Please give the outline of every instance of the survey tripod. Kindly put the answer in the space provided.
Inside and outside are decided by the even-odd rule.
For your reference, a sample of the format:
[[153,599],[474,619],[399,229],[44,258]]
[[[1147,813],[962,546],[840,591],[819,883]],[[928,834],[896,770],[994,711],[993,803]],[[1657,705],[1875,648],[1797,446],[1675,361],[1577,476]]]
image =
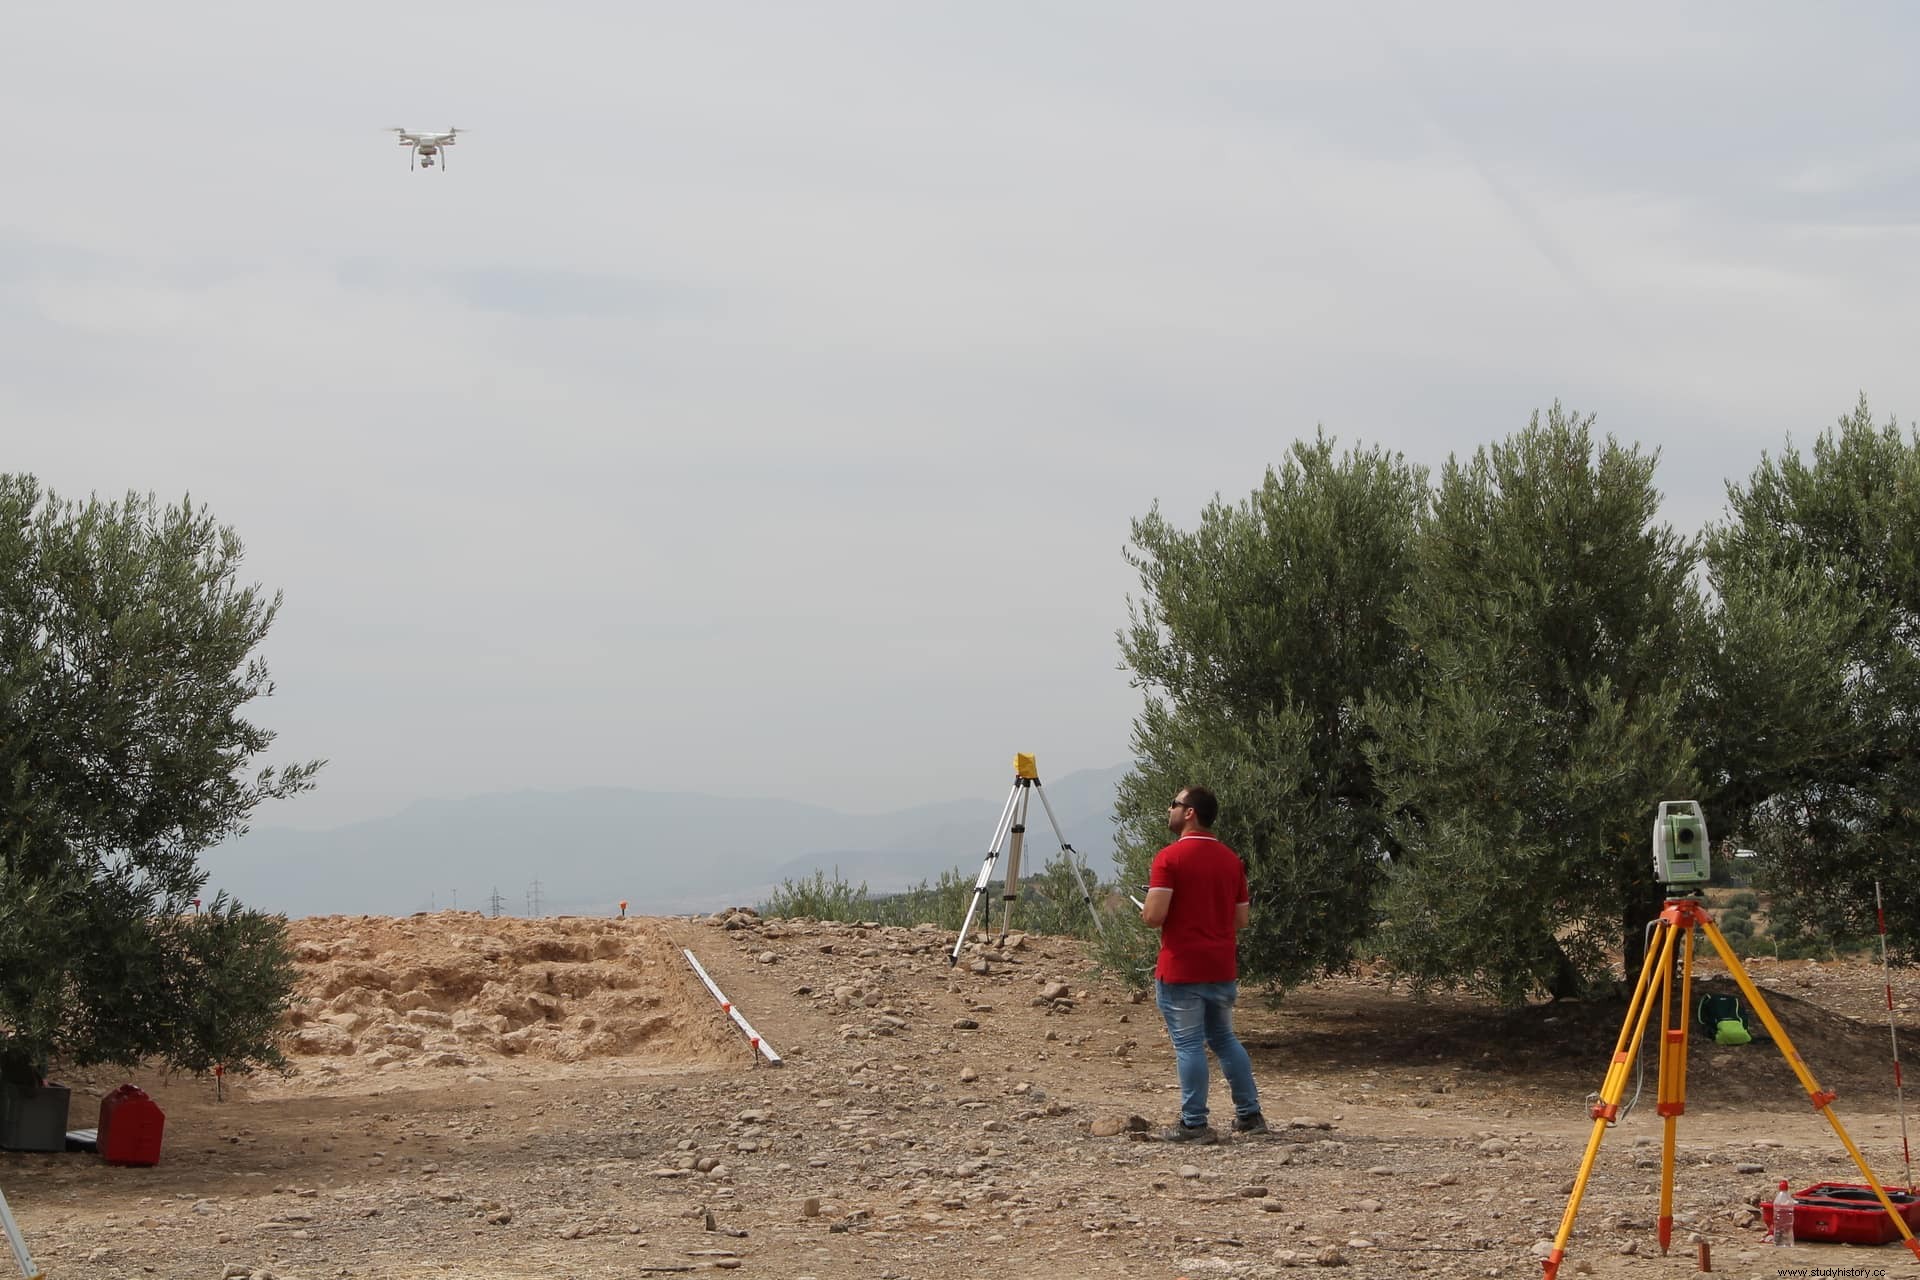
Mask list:
[[[1685,1089],[1695,932],[1705,934],[1806,1091],[1815,1109],[1827,1120],[1915,1256],[1920,1258],[1920,1244],[1830,1107],[1837,1095],[1821,1088],[1792,1045],[1787,1034],[1697,896],[1680,896],[1671,888],[1649,942],[1645,961],[1592,1116],[1595,1121],[1551,1253],[1544,1260],[1545,1280],[1554,1280],[1605,1130],[1618,1120],[1622,1096],[1657,996],[1662,1011],[1656,1112],[1664,1121],[1658,1237],[1663,1254],[1668,1250],[1671,1236],[1677,1118],[1685,1111]],[[1677,1011],[1674,1000],[1676,975],[1679,986]]]
[[[949,966],[956,965],[976,911],[988,902],[988,888],[1004,845],[1008,854],[1002,895],[1004,906],[998,944],[1004,944],[1018,897],[1018,879],[1030,795],[1038,795],[1067,863],[1071,868],[1098,932],[1105,932],[1099,913],[1094,907],[1091,893],[1077,853],[1062,834],[1038,776],[1035,755],[1019,752],[1015,757],[1015,778],[1009,795],[998,820],[955,943],[949,955]],[[991,909],[989,904],[982,915],[982,935],[991,934]]]
[[38,1269],[29,1251],[22,1233],[6,1201],[4,1193],[0,1191],[0,1229],[4,1229],[7,1242],[26,1280],[42,1280],[43,1273]]

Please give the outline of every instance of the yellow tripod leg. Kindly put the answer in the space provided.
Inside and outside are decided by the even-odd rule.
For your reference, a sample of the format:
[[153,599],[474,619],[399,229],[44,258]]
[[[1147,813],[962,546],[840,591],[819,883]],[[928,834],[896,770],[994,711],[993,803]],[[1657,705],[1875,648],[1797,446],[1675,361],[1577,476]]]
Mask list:
[[1837,1094],[1821,1088],[1794,1048],[1790,1039],[1724,937],[1704,911],[1697,911],[1696,923],[1701,927],[1747,999],[1755,1010],[1809,1096],[1815,1108],[1828,1122],[1898,1229],[1910,1251],[1920,1258],[1920,1244],[1830,1107]]
[[1616,1120],[1627,1077],[1643,1037],[1651,1008],[1654,988],[1670,981],[1675,932],[1664,916],[1656,927],[1657,945],[1650,945],[1600,1092],[1600,1100],[1591,1110],[1595,1122],[1550,1254],[1543,1260],[1544,1280],[1554,1280],[1606,1128]]
[[1680,967],[1681,978],[1680,1015],[1677,1027],[1672,1016],[1672,984],[1670,972],[1663,988],[1662,1027],[1656,1112],[1663,1118],[1663,1142],[1659,1216],[1657,1221],[1658,1241],[1663,1254],[1668,1253],[1672,1231],[1672,1205],[1678,1117],[1684,1113],[1688,1040],[1688,1016],[1694,944],[1693,929],[1681,927],[1678,931],[1682,939]]

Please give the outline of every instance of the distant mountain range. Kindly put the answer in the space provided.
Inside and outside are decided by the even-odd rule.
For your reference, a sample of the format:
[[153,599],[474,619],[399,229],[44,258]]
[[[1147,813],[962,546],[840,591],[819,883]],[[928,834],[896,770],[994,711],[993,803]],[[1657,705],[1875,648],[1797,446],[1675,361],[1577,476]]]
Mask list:
[[[1007,795],[950,801],[873,815],[848,814],[806,803],[592,787],[566,792],[514,792],[416,803],[395,816],[324,830],[258,829],[204,853],[208,898],[221,889],[250,906],[295,916],[338,913],[400,914],[452,906],[487,911],[497,891],[505,914],[528,914],[536,882],[541,913],[609,913],[624,899],[633,915],[674,914],[758,902],[784,882],[810,879],[817,870],[878,893],[895,891],[957,869],[971,879],[979,872]],[[1131,764],[1043,779],[1043,793],[1065,837],[1097,879],[1113,877],[1115,790]],[[1059,843],[1039,802],[1029,802],[1025,866],[1036,870],[1058,853]]]

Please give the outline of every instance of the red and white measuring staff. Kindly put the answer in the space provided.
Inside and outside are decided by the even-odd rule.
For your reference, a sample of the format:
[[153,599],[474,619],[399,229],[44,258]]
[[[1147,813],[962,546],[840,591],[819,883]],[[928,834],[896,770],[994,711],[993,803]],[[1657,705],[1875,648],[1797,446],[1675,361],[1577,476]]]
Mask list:
[[683,955],[699,977],[720,1004],[723,1009],[747,1036],[750,1042],[766,1059],[773,1066],[783,1066],[783,1060],[760,1036],[728,999],[707,973],[690,950],[683,948]]
[[1892,1047],[1897,1106],[1900,1114],[1903,1152],[1908,1192],[1915,1190],[1908,1140],[1897,1032],[1894,1015],[1894,1003],[1890,977],[1886,938],[1886,926],[1880,880],[1875,880],[1876,917],[1885,986],[1886,1003]]

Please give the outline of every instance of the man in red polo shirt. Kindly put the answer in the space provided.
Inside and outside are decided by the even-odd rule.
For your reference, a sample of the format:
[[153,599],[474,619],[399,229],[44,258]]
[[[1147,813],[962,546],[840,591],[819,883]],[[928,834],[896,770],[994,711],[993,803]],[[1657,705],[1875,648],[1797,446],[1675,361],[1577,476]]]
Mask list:
[[1248,885],[1242,860],[1210,831],[1219,809],[1216,797],[1204,786],[1183,787],[1169,806],[1168,828],[1179,838],[1159,851],[1153,861],[1141,919],[1162,933],[1156,972],[1156,999],[1174,1047],[1182,1098],[1179,1123],[1159,1133],[1163,1140],[1214,1143],[1219,1137],[1208,1124],[1209,1046],[1227,1079],[1235,1106],[1234,1131],[1247,1134],[1266,1133],[1249,1056],[1233,1030],[1232,1013],[1237,997],[1237,932],[1248,924],[1250,907]]

